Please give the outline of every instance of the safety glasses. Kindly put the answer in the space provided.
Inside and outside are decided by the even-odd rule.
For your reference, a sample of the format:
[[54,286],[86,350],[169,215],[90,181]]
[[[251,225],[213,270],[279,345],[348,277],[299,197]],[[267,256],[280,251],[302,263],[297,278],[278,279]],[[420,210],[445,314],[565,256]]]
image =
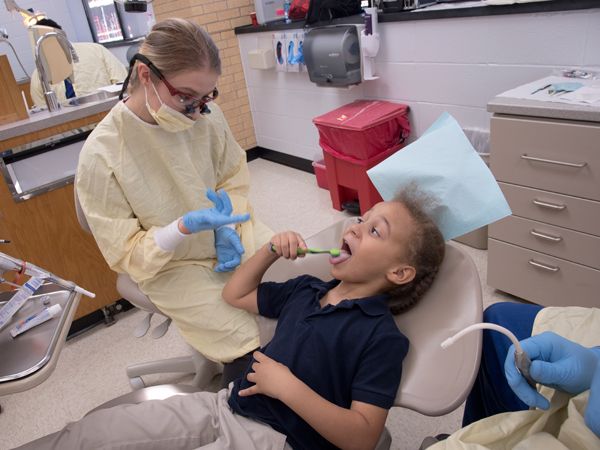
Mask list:
[[200,107],[200,114],[209,114],[210,112],[206,104],[215,100],[218,96],[218,90],[215,86],[211,94],[204,96],[200,99],[180,91],[174,88],[169,84],[161,73],[151,61],[140,53],[136,53],[130,60],[130,66],[128,75],[124,83],[120,98],[122,99],[123,94],[126,90],[136,59],[147,65],[164,84],[168,89],[174,104],[185,110],[184,114],[193,114],[196,108]]

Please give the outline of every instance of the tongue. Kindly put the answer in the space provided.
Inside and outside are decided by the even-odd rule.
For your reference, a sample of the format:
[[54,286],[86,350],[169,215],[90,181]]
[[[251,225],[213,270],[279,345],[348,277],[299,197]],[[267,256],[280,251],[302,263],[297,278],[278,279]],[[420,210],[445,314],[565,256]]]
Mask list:
[[340,250],[340,256],[335,257],[331,256],[330,255],[329,262],[332,264],[339,264],[351,258],[352,255],[347,251],[345,250]]

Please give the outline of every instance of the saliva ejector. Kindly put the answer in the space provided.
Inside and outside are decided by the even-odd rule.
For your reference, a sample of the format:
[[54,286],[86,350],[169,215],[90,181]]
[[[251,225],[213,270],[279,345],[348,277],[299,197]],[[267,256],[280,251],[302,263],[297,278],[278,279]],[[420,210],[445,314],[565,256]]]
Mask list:
[[[0,252],[0,284],[5,283],[19,289],[0,309],[0,329],[4,327],[19,309],[37,290],[44,282],[49,282],[60,286],[68,290],[78,292],[94,299],[95,294],[89,292],[70,281],[65,280],[28,262],[24,262]],[[10,271],[14,271],[20,274],[26,274],[32,277],[21,286],[17,284],[8,282],[1,277],[4,273]],[[45,317],[38,318],[38,322],[43,319],[47,320],[60,311],[55,308],[48,311],[43,310]],[[29,325],[33,325],[34,317],[30,317],[32,323]],[[14,338],[18,333],[13,335]]]
[[441,343],[441,347],[445,349],[454,344],[459,339],[470,332],[481,329],[488,329],[497,331],[503,333],[511,340],[515,347],[514,357],[515,359],[515,365],[520,374],[524,377],[532,388],[536,389],[536,381],[531,377],[530,372],[531,360],[527,353],[523,350],[516,336],[509,330],[499,325],[487,323],[480,323],[469,326]]
[[[3,253],[0,253],[0,274],[10,271],[15,271],[20,272],[24,266],[24,274],[41,279],[46,282],[56,284],[66,289],[80,293],[94,299],[96,295],[78,286],[74,283],[61,278],[28,262],[24,262]],[[20,287],[1,278],[0,279],[0,283],[5,283],[16,287]]]

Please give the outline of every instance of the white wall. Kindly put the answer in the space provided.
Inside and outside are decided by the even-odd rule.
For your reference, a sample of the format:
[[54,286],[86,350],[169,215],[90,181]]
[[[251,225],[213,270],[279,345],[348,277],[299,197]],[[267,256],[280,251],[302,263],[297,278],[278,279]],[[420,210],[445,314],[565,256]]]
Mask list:
[[551,74],[554,69],[577,68],[600,71],[600,8],[580,11],[412,21],[380,24],[381,45],[376,60],[379,80],[365,82],[350,90],[318,87],[309,81],[308,73],[288,73],[250,69],[247,55],[250,50],[272,46],[271,33],[242,34],[238,36],[258,145],[273,150],[311,160],[321,151],[318,145],[318,131],[312,122],[313,118],[358,99],[376,99],[408,104],[411,108],[412,141],[420,135],[446,110],[465,128],[489,130],[490,113],[486,111],[486,103],[504,91]]

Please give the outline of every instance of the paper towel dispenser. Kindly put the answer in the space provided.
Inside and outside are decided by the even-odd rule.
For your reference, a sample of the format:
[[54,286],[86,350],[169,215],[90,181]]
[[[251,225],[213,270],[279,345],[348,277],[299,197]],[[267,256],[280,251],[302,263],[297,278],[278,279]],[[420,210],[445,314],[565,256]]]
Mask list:
[[358,84],[362,81],[361,76],[360,42],[356,26],[341,26],[317,28],[311,29],[306,35],[303,47],[303,54],[310,80],[320,86],[326,86],[343,87]]

